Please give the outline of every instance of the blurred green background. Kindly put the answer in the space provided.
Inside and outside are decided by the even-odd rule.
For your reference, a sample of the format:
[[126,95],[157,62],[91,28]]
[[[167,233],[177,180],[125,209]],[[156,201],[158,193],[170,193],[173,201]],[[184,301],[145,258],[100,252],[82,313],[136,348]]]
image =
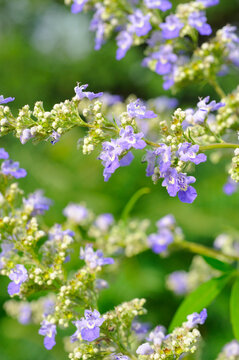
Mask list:
[[[115,59],[115,42],[108,42],[99,53],[94,51],[93,36],[88,30],[90,18],[86,15],[72,15],[69,8],[65,7],[62,0],[1,0],[0,23],[0,95],[17,97],[12,106],[14,114],[18,108],[26,104],[33,106],[35,101],[44,100],[45,108],[49,109],[56,103],[73,96],[73,90],[77,81],[90,84],[90,89],[94,91],[105,91],[126,96],[132,93],[145,99],[165,94],[162,89],[160,77],[146,69],[141,67],[142,49],[138,48],[130,51],[124,60],[118,63]],[[211,245],[216,235],[227,230],[238,226],[238,206],[239,194],[229,197],[223,194],[222,188],[227,176],[224,168],[230,155],[226,154],[219,164],[203,164],[196,168],[198,199],[191,205],[181,204],[177,198],[170,198],[160,184],[154,186],[149,178],[145,178],[145,166],[140,164],[140,157],[128,168],[122,168],[105,184],[103,180],[102,168],[94,153],[89,156],[83,156],[81,152],[76,150],[76,143],[82,133],[76,129],[67,135],[53,147],[49,142],[35,146],[30,143],[23,145],[11,136],[1,139],[0,146],[6,148],[13,159],[20,160],[21,164],[28,172],[27,178],[20,181],[22,187],[27,193],[43,187],[47,196],[54,200],[54,204],[46,219],[49,225],[62,220],[62,209],[69,201],[84,202],[97,213],[110,212],[117,218],[128,200],[134,192],[144,186],[151,187],[151,193],[140,200],[133,212],[134,216],[150,218],[154,221],[169,213],[173,213],[186,234],[187,239]],[[165,289],[164,279],[166,274],[178,269],[188,269],[192,256],[185,253],[175,254],[165,260],[149,252],[133,258],[125,260],[120,273],[116,276],[110,289],[103,292],[101,299],[101,309],[105,310],[125,300],[129,300],[134,297],[147,297],[148,319],[154,325],[160,323],[167,326],[181,300]],[[0,328],[0,360],[62,360],[68,358],[58,337],[57,346],[48,353],[42,346],[43,339],[37,333],[37,326],[21,326],[15,321],[6,317],[5,313],[1,309]],[[213,360],[224,344],[233,338],[229,318],[229,308],[228,303],[230,287],[229,286],[209,309],[209,318],[202,332],[205,340],[203,360]],[[220,6],[208,10],[209,21],[215,29],[228,23],[236,24],[238,20],[239,0],[221,0]],[[208,85],[203,88],[192,86],[176,95],[182,108],[196,104],[198,96],[210,95],[217,99],[216,95]],[[238,83],[238,74],[232,74],[220,80],[226,92],[232,90]],[[1,279],[0,308],[7,298],[6,288],[7,280]]]

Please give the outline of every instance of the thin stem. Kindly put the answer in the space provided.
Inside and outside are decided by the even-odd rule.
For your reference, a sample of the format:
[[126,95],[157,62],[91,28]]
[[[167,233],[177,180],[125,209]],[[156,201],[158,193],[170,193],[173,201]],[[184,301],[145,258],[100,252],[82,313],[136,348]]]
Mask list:
[[209,79],[209,82],[215,90],[220,97],[221,99],[226,97],[226,95],[223,90],[217,82],[215,78],[211,78],[213,79]]
[[136,193],[135,192],[128,202],[125,207],[122,213],[121,218],[125,221],[126,221],[129,215],[136,203],[143,195],[151,193],[150,192],[150,188],[145,188],[147,187],[139,189]]
[[200,146],[200,151],[209,150],[217,149],[232,148],[234,149],[239,148],[239,144],[223,143],[217,143],[213,144]]
[[239,261],[239,256],[235,255],[231,255],[225,254],[217,250],[210,248],[207,247],[203,245],[199,244],[192,242],[182,241],[177,243],[177,245],[181,248],[200,255],[209,257],[217,259],[225,262],[232,261]]

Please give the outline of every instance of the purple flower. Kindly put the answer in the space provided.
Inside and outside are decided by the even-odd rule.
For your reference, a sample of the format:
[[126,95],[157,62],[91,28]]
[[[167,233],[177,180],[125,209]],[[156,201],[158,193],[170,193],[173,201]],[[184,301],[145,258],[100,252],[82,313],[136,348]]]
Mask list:
[[90,101],[94,99],[95,98],[101,97],[103,94],[103,92],[95,93],[91,92],[87,92],[83,91],[88,87],[88,84],[84,84],[86,85],[80,85],[82,86],[77,85],[74,90],[75,90],[76,96],[78,100],[80,100],[84,98],[88,98]]
[[176,15],[170,15],[165,18],[166,22],[160,24],[160,28],[162,29],[162,35],[164,39],[171,39],[179,37],[180,31],[184,26],[184,24],[180,21]]
[[73,3],[71,7],[71,12],[74,13],[78,13],[82,11],[84,7],[84,5],[89,1],[87,0],[73,0]]
[[136,353],[139,355],[150,355],[154,353],[154,351],[150,345],[149,343],[145,343],[141,345],[137,348]]
[[120,140],[111,139],[110,143],[109,141],[103,143],[102,146],[103,150],[98,158],[103,161],[102,162],[104,169],[103,175],[104,177],[104,181],[108,181],[111,176],[115,171],[115,170],[121,166],[126,166],[130,164],[133,159],[133,156],[131,152],[127,153],[120,161],[119,157],[122,153],[124,150],[121,146]]
[[142,160],[147,162],[146,175],[147,176],[152,176],[154,174],[154,170],[156,161],[156,156],[155,151],[151,150],[146,150],[146,154]]
[[191,143],[185,142],[186,143],[181,143],[178,148],[177,155],[180,160],[185,162],[189,161],[192,162],[197,165],[201,163],[201,162],[205,162],[207,160],[207,156],[204,154],[203,153],[197,154],[199,150],[199,145],[192,145]]
[[187,322],[185,324],[187,328],[191,329],[197,326],[198,324],[203,325],[205,322],[207,318],[207,310],[204,308],[200,313],[196,313],[196,312],[192,314],[187,316]]
[[27,141],[34,137],[32,134],[30,129],[24,129],[21,135],[20,136],[20,141],[22,144],[26,144]]
[[106,213],[98,216],[95,221],[94,224],[97,228],[104,232],[106,232],[113,223],[114,222],[114,218],[112,214],[108,213]]
[[56,345],[55,338],[57,332],[56,327],[56,325],[51,323],[48,321],[44,319],[41,324],[41,328],[39,330],[39,334],[45,336],[44,341],[44,345],[47,350],[50,350]]
[[83,259],[91,269],[94,269],[99,266],[109,265],[114,263],[114,259],[112,258],[105,258],[102,251],[101,250],[97,250],[95,253],[91,244],[87,244],[84,250],[82,247],[80,250],[80,259]]
[[[64,230],[62,230],[62,226],[59,224],[55,224],[51,230],[49,232],[49,240],[47,241],[54,241],[61,242],[63,240],[64,236],[68,236],[72,238],[75,235],[73,231],[68,229]],[[72,240],[73,242],[73,239]]]
[[130,48],[132,46],[133,40],[132,36],[128,31],[124,30],[125,31],[121,31],[116,38],[117,45],[118,47],[116,55],[116,59],[119,60],[120,60],[125,56],[127,52]]
[[38,190],[33,193],[29,195],[30,196],[26,199],[23,199],[24,206],[32,208],[31,216],[42,215],[48,210],[52,203],[53,202],[49,199],[43,196],[43,192],[42,190]]
[[220,0],[195,0],[198,2],[202,3],[206,8],[209,7],[213,6],[218,5]]
[[95,284],[96,289],[100,290],[109,288],[109,285],[107,281],[103,279],[98,279],[100,278],[96,279]]
[[158,221],[157,222],[156,224],[159,230],[163,228],[169,228],[167,229],[174,228],[176,224],[175,217],[171,214],[169,214],[165,216]]
[[129,125],[124,128],[121,128],[120,133],[120,143],[123,149],[128,150],[132,148],[138,149],[142,149],[147,145],[143,139],[142,141],[142,139],[144,135],[142,132],[138,133],[135,134],[132,126]]
[[198,110],[193,114],[193,119],[194,123],[199,124],[203,123],[207,117],[210,112],[216,111],[220,108],[226,105],[225,104],[225,103],[220,102],[218,103],[214,100],[210,102],[210,96],[208,96],[203,99],[199,99],[201,100],[197,103]]
[[100,317],[100,313],[96,310],[93,311],[89,310],[85,310],[84,315],[81,319],[74,322],[73,322],[76,327],[77,327],[77,331],[72,335],[71,340],[73,342],[77,341],[79,338],[79,334],[83,340],[91,342],[92,341],[96,340],[100,335],[100,327],[103,323],[105,321],[103,317]]
[[224,185],[223,190],[226,195],[231,195],[235,192],[236,192],[239,186],[239,183],[238,183],[231,179],[231,177],[228,177],[228,180],[226,184]]
[[51,137],[52,141],[51,139],[51,144],[54,145],[59,141],[61,136],[57,131],[53,131],[50,137]]
[[157,74],[161,75],[165,75],[173,72],[173,66],[176,62],[178,58],[173,52],[173,49],[171,45],[167,44],[168,45],[161,45],[158,52],[156,52],[152,54],[152,58],[157,60],[156,66],[155,70]]
[[132,323],[131,329],[137,336],[138,340],[143,340],[148,332],[150,328],[150,324],[148,323],[144,323],[137,321],[134,320]]
[[100,3],[96,4],[96,9],[97,9],[90,24],[90,30],[92,31],[96,31],[95,40],[95,50],[100,50],[101,47],[105,41],[105,27],[104,22],[102,19],[102,14],[104,10],[104,8]]
[[53,299],[49,298],[47,298],[44,302],[43,306],[44,310],[44,316],[47,316],[54,313],[55,309],[55,301]]
[[157,326],[156,327],[153,331],[151,331],[147,339],[149,341],[153,343],[154,345],[159,346],[161,345],[163,340],[164,340],[166,336],[165,337],[166,330],[164,326],[159,326],[161,325]]
[[21,324],[26,325],[30,323],[31,319],[32,312],[31,307],[28,303],[24,303],[20,308],[19,314],[18,316],[18,320]]
[[170,98],[166,96],[160,96],[156,98],[155,98],[150,101],[159,113],[167,112],[171,110],[176,108],[178,104],[178,100],[175,98]]
[[65,216],[71,221],[79,225],[83,224],[88,218],[89,217],[89,213],[88,209],[84,206],[79,204],[71,203],[66,206],[66,207],[63,211],[64,216]]
[[189,25],[194,28],[202,35],[209,35],[212,33],[212,29],[210,25],[208,24],[207,23],[207,19],[204,11],[195,11],[190,14],[188,20]]
[[223,352],[226,356],[227,357],[229,358],[239,356],[239,342],[236,340],[234,340],[224,346],[223,351]]
[[174,197],[178,194],[179,200],[182,202],[188,203],[192,203],[195,199],[197,197],[197,193],[195,189],[191,186],[189,184],[193,183],[197,180],[195,178],[191,176],[187,176],[186,174],[182,173],[178,173],[176,169],[174,168],[169,168],[164,175],[163,174],[164,178],[162,185],[166,187],[168,192],[170,196]]
[[159,164],[160,173],[162,174],[168,170],[171,165],[171,147],[164,144],[160,144],[160,148],[159,146],[155,151],[155,153],[158,157],[157,160],[158,166]]
[[109,106],[113,106],[115,104],[122,102],[123,100],[122,96],[118,95],[113,95],[109,93],[105,92],[102,97],[101,100],[105,105]]
[[9,102],[11,102],[15,100],[15,98],[9,97],[4,99],[3,95],[0,95],[0,105],[5,104]]
[[166,0],[144,0],[146,6],[151,9],[160,9],[162,11],[166,11],[170,9],[171,9],[172,5],[170,1]]
[[3,174],[6,175],[10,175],[16,178],[16,179],[25,177],[27,174],[26,170],[21,168],[19,168],[19,162],[15,162],[12,160],[7,160],[3,162],[1,168]]
[[168,276],[167,282],[169,289],[173,291],[175,294],[179,295],[183,295],[187,293],[188,291],[188,273],[185,271],[175,271]]
[[0,269],[2,269],[4,267],[5,263],[5,259],[8,259],[11,255],[14,248],[14,244],[12,243],[6,242],[8,241],[3,241],[1,245],[1,248],[2,250],[0,254]]
[[28,274],[26,269],[23,265],[19,264],[17,264],[14,269],[11,270],[9,276],[10,280],[12,280],[13,281],[9,283],[8,288],[8,292],[10,296],[21,293],[20,292],[20,288],[22,283],[26,282],[28,279]]
[[167,250],[168,246],[173,242],[173,236],[171,231],[165,228],[166,229],[162,229],[160,232],[153,234],[149,235],[148,240],[149,245],[156,254],[161,253]]
[[135,117],[139,119],[147,119],[156,118],[157,116],[153,111],[149,110],[146,109],[146,107],[143,102],[139,99],[137,99],[137,100],[127,105],[127,111],[130,117],[134,118]]
[[121,354],[114,354],[114,359],[117,360],[130,360],[128,356]]
[[152,28],[152,27],[149,21],[150,17],[150,15],[144,15],[141,10],[137,9],[134,13],[134,14],[128,16],[129,19],[132,25],[130,27],[130,31],[131,31],[135,32],[138,37],[143,36],[147,34]]
[[0,148],[0,159],[4,159],[5,160],[9,158],[9,154],[6,152],[4,148]]

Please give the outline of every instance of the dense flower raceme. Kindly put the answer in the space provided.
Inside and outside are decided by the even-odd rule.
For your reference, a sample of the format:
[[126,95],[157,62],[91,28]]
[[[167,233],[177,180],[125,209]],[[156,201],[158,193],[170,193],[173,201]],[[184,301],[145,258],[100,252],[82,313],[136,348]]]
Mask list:
[[[149,324],[140,324],[138,317],[146,312],[143,308],[144,300],[135,299],[128,303],[123,303],[107,313],[101,314],[97,308],[97,300],[100,292],[109,285],[104,278],[99,277],[99,273],[105,265],[111,265],[115,262],[112,257],[105,256],[99,247],[104,243],[104,252],[108,254],[113,253],[122,255],[122,246],[139,247],[137,252],[141,252],[150,247],[157,253],[165,254],[174,243],[178,246],[183,239],[183,234],[172,215],[167,215],[157,222],[158,233],[149,236],[148,240],[139,232],[140,237],[136,236],[139,226],[137,222],[127,222],[127,226],[134,231],[134,243],[128,244],[131,240],[125,232],[126,223],[117,222],[109,213],[96,216],[88,209],[82,205],[71,203],[64,209],[64,215],[68,218],[65,225],[56,224],[49,230],[40,228],[37,217],[42,216],[51,204],[50,200],[44,197],[42,192],[37,191],[26,198],[16,184],[9,184],[13,176],[1,174],[7,178],[4,186],[1,181],[1,189],[3,208],[1,213],[3,220],[0,226],[1,235],[6,239],[1,242],[0,264],[1,274],[9,277],[10,281],[8,291],[10,296],[19,296],[22,301],[11,300],[5,304],[6,311],[24,325],[31,323],[39,324],[39,334],[44,337],[44,345],[47,350],[51,350],[56,344],[58,328],[67,328],[72,322],[76,327],[76,331],[72,335],[68,351],[70,359],[75,360],[86,357],[93,352],[100,359],[110,358],[125,359],[130,357],[156,359],[162,356],[166,359],[173,355],[176,350],[179,355],[196,351],[200,334],[196,328],[198,324],[203,324],[206,318],[206,310],[188,315],[187,321],[167,335],[164,327],[158,326],[151,332]],[[74,249],[79,242],[81,260],[86,264],[78,263],[82,266],[74,273],[66,274],[64,264],[73,243],[73,238],[77,239]],[[137,345],[137,351],[135,356],[135,346],[130,349],[117,342],[134,337]],[[49,295],[28,302],[27,297],[42,290]],[[224,242],[218,238],[215,243],[216,248],[223,248],[223,253],[228,254],[228,248],[224,249]],[[111,238],[116,239],[119,231],[119,244],[112,249]],[[3,162],[8,158],[7,152],[2,148],[0,152]],[[23,203],[19,208],[19,198],[16,207],[15,201],[20,194]],[[84,229],[85,236],[82,238],[78,229]],[[74,228],[75,232],[65,227],[71,224]],[[94,247],[89,243],[89,239],[94,242]],[[15,207],[15,216],[11,213]],[[117,268],[117,263],[113,266]]]
[[231,63],[238,66],[239,43],[235,27],[228,25],[219,31],[209,44],[205,42],[202,46],[201,51],[196,48],[198,34],[205,36],[211,35],[212,29],[206,18],[205,9],[219,4],[219,0],[198,0],[183,4],[179,4],[172,13],[172,2],[167,0],[150,0],[126,2],[118,5],[113,2],[98,1],[97,4],[90,0],[73,0],[66,3],[72,3],[72,12],[76,13],[92,9],[95,13],[89,29],[96,32],[95,49],[98,50],[115,31],[117,33],[116,40],[117,46],[116,59],[121,60],[132,46],[146,43],[146,57],[142,64],[159,74],[163,76],[165,90],[178,83],[180,84],[190,76],[196,79],[198,76],[198,72],[210,79],[220,71],[221,76],[227,72],[228,66],[224,63]]
[[[102,161],[104,168],[103,174],[106,182],[118,168],[130,165],[134,158],[132,150],[146,150],[146,154],[143,158],[147,163],[146,175],[151,176],[155,183],[162,178],[162,186],[166,188],[169,195],[173,197],[178,196],[181,202],[192,203],[198,195],[192,184],[197,180],[192,176],[188,176],[187,172],[191,164],[197,165],[207,160],[206,155],[200,152],[200,145],[204,146],[213,142],[219,143],[224,141],[220,128],[222,109],[232,106],[236,109],[237,102],[231,103],[230,97],[224,101],[217,102],[206,97],[197,103],[197,109],[176,110],[170,119],[162,121],[158,119],[162,108],[161,104],[165,99],[156,99],[145,103],[139,99],[132,100],[124,104],[119,97],[111,97],[106,95],[105,100],[103,93],[84,92],[86,85],[78,85],[75,89],[76,95],[72,100],[55,106],[52,112],[44,112],[42,104],[38,103],[35,108],[33,115],[39,118],[39,126],[32,120],[30,109],[25,109],[20,111],[23,121],[18,130],[19,121],[15,122],[7,107],[0,108],[0,112],[10,120],[3,119],[6,124],[6,133],[3,127],[2,135],[14,130],[22,142],[23,131],[30,130],[32,140],[49,139],[54,145],[53,137],[56,132],[61,135],[76,126],[88,127],[89,131],[83,142],[83,153],[91,153],[97,144],[102,144],[102,150],[98,158]],[[10,174],[16,178],[24,177],[27,172],[19,167],[19,163],[8,159],[3,151],[1,157],[5,160],[2,164],[2,172],[6,175]],[[66,210],[68,219],[78,216],[80,222],[87,222],[90,215],[83,209],[80,215],[80,209],[69,206]],[[229,172],[233,181],[238,183],[238,160],[237,149],[232,160],[232,165]],[[224,190],[228,195],[234,190],[232,181]],[[50,206],[47,200],[43,200],[42,208]],[[37,193],[27,201],[34,202],[34,197],[41,195]],[[172,105],[167,99],[168,105],[171,109]],[[102,103],[97,99],[102,96]],[[155,138],[155,130],[159,134]],[[116,108],[116,114],[111,112]],[[212,114],[218,112],[217,117]],[[223,128],[226,133],[227,128]]]

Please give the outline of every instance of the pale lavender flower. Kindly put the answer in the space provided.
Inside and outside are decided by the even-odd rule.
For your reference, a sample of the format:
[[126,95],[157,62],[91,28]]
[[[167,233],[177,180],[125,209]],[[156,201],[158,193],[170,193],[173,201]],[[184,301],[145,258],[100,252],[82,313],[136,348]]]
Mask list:
[[157,116],[153,111],[149,110],[146,109],[146,107],[143,102],[139,99],[135,100],[137,101],[132,102],[127,105],[127,111],[130,117],[135,117],[139,119],[147,119],[156,118]]
[[2,269],[3,268],[5,264],[5,260],[3,259],[8,259],[11,255],[14,248],[14,244],[7,241],[3,241],[0,245],[2,250],[0,254],[0,269]]
[[[47,241],[54,241],[61,242],[63,240],[64,236],[68,236],[72,238],[74,236],[74,232],[73,231],[68,229],[64,230],[62,230],[62,226],[59,224],[55,224],[51,229],[49,232],[49,240]],[[72,240],[73,242],[73,239]]]
[[149,343],[145,343],[141,345],[137,348],[136,353],[139,355],[150,355],[154,353],[154,351],[152,347],[151,347]]
[[97,9],[94,15],[90,24],[90,30],[92,31],[96,31],[95,38],[95,50],[100,50],[102,46],[105,41],[105,26],[104,22],[102,18],[102,14],[104,10],[104,7],[99,3],[97,4],[96,5],[96,9]]
[[25,265],[17,264],[14,269],[11,270],[9,276],[10,280],[12,280],[13,281],[9,283],[8,288],[8,292],[10,296],[21,293],[20,292],[20,288],[22,283],[26,282],[28,279],[28,274],[26,268],[23,266]]
[[163,228],[167,228],[170,229],[175,227],[176,223],[175,217],[171,214],[169,214],[165,216],[164,217],[157,221],[156,225],[158,229],[159,230]]
[[142,132],[138,133],[134,133],[134,130],[132,126],[128,125],[124,128],[121,128],[120,133],[120,144],[123,149],[128,150],[132,148],[138,149],[142,149],[147,145],[145,141],[142,139],[144,136],[144,134]]
[[104,181],[108,181],[111,176],[115,171],[115,170],[121,166],[129,166],[132,161],[134,157],[132,153],[128,152],[125,156],[120,159],[119,158],[119,157],[122,153],[124,150],[121,145],[120,139],[111,139],[111,141],[102,143],[102,146],[103,150],[98,158],[98,159],[102,160],[102,163],[104,167],[103,175],[104,177]]
[[148,236],[148,241],[149,245],[156,254],[161,253],[166,251],[168,247],[173,241],[173,236],[171,231],[165,228],[166,229],[162,229],[160,232],[152,234]]
[[20,308],[18,318],[18,320],[21,324],[26,325],[30,323],[31,319],[32,312],[31,307],[28,303],[24,303]]
[[184,24],[180,21],[176,15],[170,15],[165,18],[166,22],[160,24],[160,28],[162,29],[162,37],[165,39],[171,39],[179,37],[180,31],[184,26]]
[[167,44],[168,45],[161,45],[158,52],[156,52],[152,54],[152,58],[157,60],[156,66],[155,70],[157,74],[161,75],[165,75],[171,73],[172,73],[174,65],[177,61],[178,58],[176,54],[173,53],[173,49],[171,45]]
[[79,204],[73,203],[69,203],[63,211],[64,216],[66,216],[68,220],[69,220],[79,225],[84,224],[85,222],[89,217],[89,213],[88,209],[84,206]]
[[182,202],[188,203],[192,203],[195,199],[197,197],[197,193],[196,191],[190,184],[195,182],[197,180],[192,176],[187,176],[186,174],[182,173],[178,173],[176,169],[174,168],[169,168],[163,175],[164,179],[161,186],[165,186],[170,196],[175,197],[178,193],[179,200]]
[[158,325],[160,326],[156,326],[156,328],[152,331],[150,333],[147,339],[149,341],[153,343],[154,345],[159,346],[161,345],[163,340],[165,339],[166,335],[166,330],[164,326]]
[[228,177],[227,183],[223,186],[223,190],[226,195],[231,195],[238,190],[239,184],[239,183],[238,183],[231,179],[231,177]]
[[236,340],[232,340],[231,342],[225,345],[223,349],[223,353],[229,358],[235,356],[239,356],[239,342]]
[[84,7],[84,5],[90,0],[73,0],[73,3],[71,7],[71,12],[75,14],[76,13],[78,13],[82,11]]
[[133,41],[132,34],[125,30],[123,30],[117,35],[116,40],[118,48],[116,54],[116,58],[117,60],[121,60],[126,54],[132,45]]
[[122,96],[118,95],[114,95],[106,92],[105,91],[101,99],[101,100],[105,105],[109,106],[113,106],[115,104],[122,102],[123,100]]
[[198,110],[193,114],[193,119],[194,123],[199,124],[203,123],[207,117],[210,112],[212,112],[216,111],[220,108],[226,105],[225,104],[225,103],[220,102],[218,103],[214,100],[210,102],[210,96],[208,96],[203,99],[199,99],[201,100],[197,103]]
[[53,131],[50,137],[51,137],[52,141],[51,139],[51,144],[54,145],[58,142],[59,142],[61,136],[57,131]]
[[95,284],[96,289],[101,290],[109,288],[109,285],[107,281],[103,279],[96,279]]
[[57,334],[56,325],[51,323],[45,319],[44,319],[41,324],[41,328],[39,330],[39,334],[45,336],[44,341],[44,345],[47,350],[51,350],[55,345],[56,344],[55,340],[56,332]]
[[94,269],[99,266],[109,265],[114,263],[114,259],[112,258],[105,258],[102,251],[100,250],[98,250],[94,252],[93,247],[91,244],[87,244],[84,250],[82,247],[80,250],[80,259],[84,260],[91,269]]
[[20,141],[22,144],[26,144],[27,141],[34,137],[32,134],[30,129],[24,129],[21,135],[20,136]]
[[175,98],[170,98],[166,96],[160,96],[151,100],[150,101],[153,105],[157,111],[157,112],[161,113],[171,111],[171,110],[176,108],[178,104],[178,100]]
[[178,148],[177,155],[180,160],[185,162],[189,161],[192,162],[197,165],[201,163],[201,162],[205,162],[207,160],[207,156],[204,154],[203,153],[197,154],[199,150],[199,145],[192,145],[191,143],[185,142],[186,143],[181,143]]
[[187,316],[187,322],[185,324],[187,328],[191,329],[195,327],[200,324],[201,325],[203,325],[205,322],[207,318],[207,310],[204,308],[200,313],[196,313],[196,312],[192,314]]
[[152,176],[154,174],[154,170],[156,162],[156,156],[155,151],[151,150],[146,150],[146,153],[144,157],[143,156],[143,161],[145,161],[147,162],[146,175],[147,176]]
[[113,357],[115,360],[130,360],[128,356],[121,354],[114,354]]
[[52,203],[53,202],[49,199],[43,196],[43,192],[42,190],[38,190],[33,193],[29,195],[30,196],[26,199],[23,199],[24,206],[32,208],[31,216],[42,215],[48,210]]
[[163,173],[164,173],[168,170],[171,165],[171,147],[166,145],[162,143],[155,151],[155,153],[157,156],[157,162],[159,166],[160,172],[162,175],[163,177]]
[[76,96],[78,100],[80,100],[84,98],[89,98],[87,99],[92,100],[94,99],[102,96],[103,94],[103,92],[96,93],[84,91],[88,86],[88,84],[84,84],[86,85],[80,85],[82,86],[77,85],[74,90],[75,90]]
[[132,323],[131,330],[136,334],[139,341],[143,340],[148,332],[150,328],[150,324],[148,323],[144,323],[134,320]]
[[196,29],[201,35],[209,35],[212,33],[212,29],[210,25],[208,24],[207,23],[207,19],[204,11],[195,11],[190,14],[188,20],[189,25]]
[[202,3],[206,8],[209,7],[213,6],[218,5],[220,0],[195,0],[198,2]]
[[143,36],[147,34],[152,28],[152,27],[149,21],[150,17],[150,15],[144,15],[141,10],[137,9],[133,14],[128,16],[129,19],[132,25],[130,27],[130,31],[131,31],[135,32],[138,37]]
[[5,160],[9,158],[9,154],[6,152],[4,148],[0,148],[0,159],[4,159]]
[[1,170],[4,175],[9,175],[14,177],[17,179],[25,177],[27,174],[26,170],[22,168],[19,168],[19,162],[15,162],[12,160],[6,160],[2,163],[1,168]]
[[97,217],[94,223],[95,226],[102,231],[105,232],[108,230],[113,223],[114,222],[114,218],[112,214],[108,213],[104,213],[106,214],[102,214]]
[[49,298],[45,300],[43,304],[44,311],[44,315],[45,317],[54,313],[55,309],[55,306],[56,304],[54,300],[50,298]]
[[160,9],[162,11],[166,11],[170,9],[171,9],[172,5],[170,1],[166,0],[144,0],[146,6],[151,9]]
[[78,340],[80,335],[83,340],[91,342],[92,341],[96,340],[100,335],[100,327],[103,323],[105,321],[104,318],[100,316],[100,313],[96,310],[93,311],[89,310],[85,310],[84,315],[81,319],[73,322],[74,324],[77,328],[76,332],[71,336],[71,341],[74,342]]
[[5,98],[5,100],[3,95],[0,95],[0,105],[1,105],[11,102],[15,100],[15,98],[11,97]]
[[179,295],[183,295],[187,293],[188,291],[188,274],[186,271],[180,270],[182,271],[176,271],[170,274],[167,279],[167,283],[170,290],[172,290],[175,294]]

